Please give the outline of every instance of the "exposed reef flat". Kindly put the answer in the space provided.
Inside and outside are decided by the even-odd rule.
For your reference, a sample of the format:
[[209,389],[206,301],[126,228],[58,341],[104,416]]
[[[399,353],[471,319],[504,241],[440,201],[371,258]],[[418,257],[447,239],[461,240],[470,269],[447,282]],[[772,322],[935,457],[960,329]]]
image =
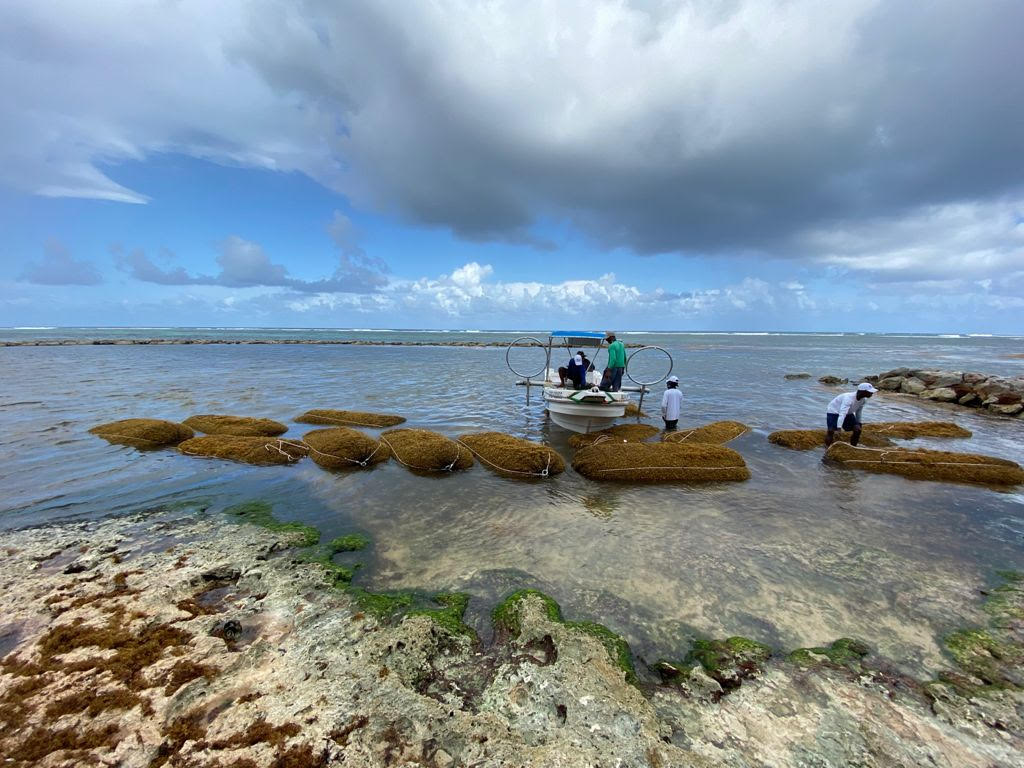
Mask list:
[[182,509],[103,521],[57,525],[5,534],[0,569],[0,750],[10,766],[327,766],[753,766],[1020,765],[1024,760],[1024,582],[1011,573],[980,599],[991,619],[986,626],[961,628],[944,638],[950,667],[936,679],[921,681],[899,673],[855,639],[821,639],[823,645],[787,652],[744,638],[702,638],[648,668],[613,630],[563,613],[550,597],[529,589],[512,594],[493,609],[494,639],[485,645],[462,620],[468,597],[458,594],[436,596],[432,606],[415,607],[408,595],[365,593],[330,558],[340,551],[356,558],[366,539],[353,536],[323,544],[315,528],[279,522],[258,502],[223,516]]

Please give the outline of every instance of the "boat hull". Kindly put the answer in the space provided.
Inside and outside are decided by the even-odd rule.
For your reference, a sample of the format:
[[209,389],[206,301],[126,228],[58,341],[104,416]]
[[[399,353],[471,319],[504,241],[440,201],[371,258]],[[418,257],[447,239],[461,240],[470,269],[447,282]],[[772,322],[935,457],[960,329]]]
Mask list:
[[587,433],[605,429],[613,425],[616,420],[624,416],[627,399],[621,396],[612,402],[600,403],[575,402],[554,392],[546,391],[545,398],[550,418],[558,426],[577,433]]

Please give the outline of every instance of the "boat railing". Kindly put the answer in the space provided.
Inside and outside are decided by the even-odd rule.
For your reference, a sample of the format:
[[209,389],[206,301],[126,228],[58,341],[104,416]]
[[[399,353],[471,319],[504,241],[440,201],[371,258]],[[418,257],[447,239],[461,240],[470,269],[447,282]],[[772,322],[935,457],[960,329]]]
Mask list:
[[[635,350],[627,357],[624,375],[637,385],[637,389],[623,387],[622,389],[628,391],[640,391],[640,396],[638,406],[638,420],[641,414],[645,394],[651,391],[649,387],[663,382],[671,375],[674,365],[674,361],[670,353],[662,347],[653,345],[647,345]],[[668,370],[659,378],[648,381],[640,381],[630,373],[630,365],[638,354],[647,351],[659,352],[668,358]]]
[[[547,378],[550,361],[550,342],[546,349],[543,366],[539,371],[528,373],[517,370],[510,359],[513,348],[531,347],[535,346],[545,351],[545,345],[537,338],[530,336],[523,336],[517,338],[510,343],[506,351],[506,362],[508,369],[522,379],[515,384],[527,387],[527,404],[529,404],[530,396],[530,387],[542,385]],[[537,377],[542,377],[541,382],[537,383],[531,380]],[[533,342],[525,344],[520,342]]]

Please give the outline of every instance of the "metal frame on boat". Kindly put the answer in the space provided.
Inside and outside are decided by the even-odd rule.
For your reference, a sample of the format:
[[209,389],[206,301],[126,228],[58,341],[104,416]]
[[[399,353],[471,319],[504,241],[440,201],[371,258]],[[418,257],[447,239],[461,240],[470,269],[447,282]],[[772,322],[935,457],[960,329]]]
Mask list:
[[[640,393],[638,414],[650,386],[665,380],[671,374],[673,363],[671,355],[661,347],[645,346],[632,352],[627,359],[625,375],[633,384],[624,385],[619,392],[607,392],[594,385],[579,389],[561,386],[556,369],[551,366],[552,353],[557,348],[564,348],[570,351],[577,348],[595,348],[599,351],[604,348],[605,334],[586,331],[551,331],[546,345],[534,336],[519,337],[510,343],[506,351],[506,363],[511,372],[521,377],[515,384],[527,387],[527,404],[532,386],[542,386],[544,399],[550,419],[557,425],[574,432],[587,433],[605,429],[624,416],[627,405],[631,402],[629,393]],[[666,355],[669,362],[668,371],[659,379],[642,383],[629,374],[629,363],[643,350],[656,350]],[[515,347],[542,347],[545,351],[544,369],[525,372],[517,370],[512,364],[511,353]]]

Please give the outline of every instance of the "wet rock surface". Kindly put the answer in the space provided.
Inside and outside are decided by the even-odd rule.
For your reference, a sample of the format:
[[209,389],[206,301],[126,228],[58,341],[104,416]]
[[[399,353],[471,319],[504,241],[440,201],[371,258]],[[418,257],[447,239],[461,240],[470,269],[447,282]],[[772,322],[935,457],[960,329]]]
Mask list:
[[[981,409],[994,414],[1003,416],[1024,417],[1024,377],[1006,377],[975,372],[917,369],[901,367],[874,375],[863,376],[861,380],[873,382],[881,391],[915,396],[923,399]],[[832,375],[818,379],[823,383],[833,385],[843,381]]]
[[[744,638],[698,640],[670,661],[634,668],[627,644],[600,625],[563,619],[556,602],[528,589],[495,609],[495,641],[485,646],[458,621],[466,602],[453,595],[436,597],[439,608],[379,619],[350,591],[340,590],[323,568],[294,556],[288,548],[303,541],[303,531],[271,530],[178,512],[7,533],[0,575],[3,657],[0,663],[0,753],[11,766],[360,766],[890,766],[895,765],[1006,766],[1024,763],[1024,582],[1011,573],[980,597],[990,623],[955,631],[942,640],[950,655],[949,669],[933,680],[917,681],[894,670],[851,637],[787,654]],[[88,563],[87,569],[65,572],[71,562]]]

